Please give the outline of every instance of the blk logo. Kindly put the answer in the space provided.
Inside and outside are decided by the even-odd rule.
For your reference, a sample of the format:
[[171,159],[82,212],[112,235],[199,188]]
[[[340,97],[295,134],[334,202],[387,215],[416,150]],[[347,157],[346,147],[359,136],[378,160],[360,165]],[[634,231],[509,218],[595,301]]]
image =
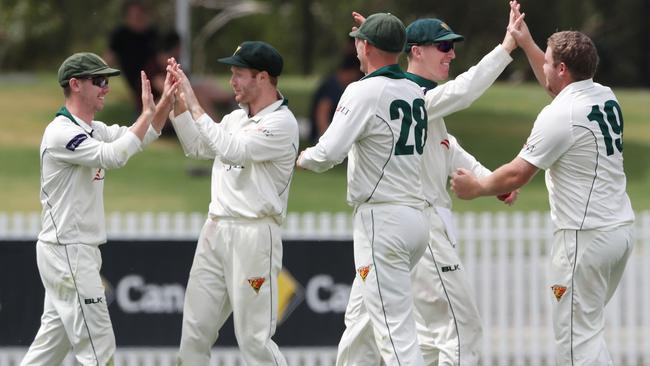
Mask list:
[[455,271],[460,270],[460,265],[458,264],[454,264],[456,265],[444,266],[441,268],[442,272],[451,272]]
[[101,297],[96,298],[84,299],[84,303],[87,305],[101,303],[103,302],[103,298]]

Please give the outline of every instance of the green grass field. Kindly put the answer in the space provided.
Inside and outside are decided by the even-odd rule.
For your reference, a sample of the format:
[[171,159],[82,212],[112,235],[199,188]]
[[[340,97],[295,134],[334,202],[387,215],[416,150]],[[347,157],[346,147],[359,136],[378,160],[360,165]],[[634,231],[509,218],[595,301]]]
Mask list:
[[[43,130],[64,99],[52,73],[31,75],[0,75],[0,107],[4,114],[0,121],[0,211],[39,211],[39,165],[38,150]],[[187,171],[208,170],[211,165],[209,161],[196,161],[185,158],[175,138],[165,138],[156,142],[143,153],[136,155],[125,168],[108,172],[106,177],[105,202],[107,211],[186,211],[206,212],[209,200],[210,176],[191,176]],[[531,84],[517,85],[498,83],[471,107],[447,118],[448,130],[456,136],[464,147],[491,169],[511,160],[525,141],[537,113],[550,99],[539,86]],[[650,210],[650,164],[645,160],[650,154],[650,115],[645,109],[650,101],[650,90],[629,90],[618,88],[616,92],[625,115],[625,152],[629,194],[636,210]],[[289,211],[299,212],[314,211],[339,211],[350,210],[345,201],[346,182],[344,166],[322,174],[297,170],[291,189]],[[454,200],[455,209],[460,211],[535,210],[548,211],[547,195],[541,172],[523,189],[516,205],[509,209],[494,198],[483,198],[472,201]],[[299,118],[307,115],[312,91],[318,79],[289,76],[281,79],[280,88],[289,99],[294,112]],[[130,98],[119,78],[111,82],[112,90],[107,99],[107,106],[96,118],[103,121],[129,123],[135,116],[130,105]],[[226,79],[218,79],[225,86]]]

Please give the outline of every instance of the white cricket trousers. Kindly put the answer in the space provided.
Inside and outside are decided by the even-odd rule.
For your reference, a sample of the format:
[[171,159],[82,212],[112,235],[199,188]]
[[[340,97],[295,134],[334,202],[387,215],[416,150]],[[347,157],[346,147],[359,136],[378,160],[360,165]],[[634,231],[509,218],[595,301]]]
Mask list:
[[590,230],[585,231],[567,230],[559,230],[554,235],[554,241],[551,255],[550,282],[553,306],[553,325],[557,349],[556,364],[560,366],[592,366],[613,365],[604,339],[605,307],[618,286],[628,259],[633,247],[631,224],[608,231]]
[[207,220],[200,234],[186,290],[180,347],[177,364],[185,366],[200,366],[209,364],[212,347],[216,340],[220,329],[229,316],[233,314],[235,334],[243,360],[249,366],[286,366],[286,361],[271,338],[275,332],[277,320],[278,300],[277,278],[282,264],[282,245],[279,226],[271,219],[241,220],[220,218]]
[[78,363],[85,366],[99,366],[112,365],[116,346],[114,334],[107,307],[104,288],[100,275],[102,261],[99,247],[81,244],[69,245],[60,245],[46,244],[39,241],[36,245],[37,263],[42,282],[45,289],[44,308],[40,327],[31,346],[20,365],[25,366],[41,365],[45,366],[60,365],[69,351],[73,352]]
[[[369,352],[368,343],[374,341],[383,362],[389,366],[425,365],[418,344],[413,305],[413,294],[411,286],[411,270],[421,257],[427,242],[427,225],[424,213],[420,210],[406,206],[385,204],[365,204],[358,207],[354,216],[354,252],[356,272],[345,317],[346,328],[339,344],[337,359],[337,365],[378,365],[376,354]],[[373,328],[366,327],[369,320]]]
[[[469,366],[478,364],[482,329],[481,320],[470,283],[457,251],[447,234],[447,228],[436,210],[432,207],[425,210],[429,224],[429,242],[422,257],[412,272],[413,289],[416,319],[420,347],[427,365],[450,366]],[[451,220],[451,211],[448,216]],[[454,225],[450,221],[448,225]]]

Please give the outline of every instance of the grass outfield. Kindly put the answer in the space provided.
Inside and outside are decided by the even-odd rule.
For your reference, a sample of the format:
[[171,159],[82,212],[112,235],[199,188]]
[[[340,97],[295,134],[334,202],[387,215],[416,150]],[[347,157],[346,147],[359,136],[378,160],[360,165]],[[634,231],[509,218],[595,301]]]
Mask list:
[[[39,173],[38,149],[43,129],[61,104],[63,97],[53,74],[0,76],[0,108],[3,112],[0,125],[0,211],[38,211]],[[175,139],[163,139],[153,144],[144,153],[136,155],[125,168],[106,173],[105,204],[107,211],[191,211],[206,212],[209,200],[209,176],[190,176],[187,171],[208,170],[211,162],[190,160],[184,157]],[[551,100],[538,86],[533,84],[515,85],[501,83],[494,86],[470,108],[447,118],[448,130],[456,136],[464,147],[491,169],[512,159],[525,141],[537,112]],[[636,210],[650,210],[650,164],[645,160],[650,154],[650,115],[646,110],[650,95],[649,91],[617,88],[616,92],[625,115],[625,151],[629,193]],[[297,171],[291,189],[289,210],[296,212],[350,210],[345,203],[345,168],[338,167],[324,174]],[[493,198],[482,198],[472,201],[454,200],[455,209],[460,211],[535,210],[548,211],[547,195],[542,174],[538,174],[522,192],[516,206],[508,208]],[[279,87],[289,99],[295,114],[300,117],[307,115],[311,93],[317,78],[283,77]],[[106,108],[96,117],[100,120],[113,122],[134,120],[127,93],[119,78],[111,82],[112,90],[108,97]]]

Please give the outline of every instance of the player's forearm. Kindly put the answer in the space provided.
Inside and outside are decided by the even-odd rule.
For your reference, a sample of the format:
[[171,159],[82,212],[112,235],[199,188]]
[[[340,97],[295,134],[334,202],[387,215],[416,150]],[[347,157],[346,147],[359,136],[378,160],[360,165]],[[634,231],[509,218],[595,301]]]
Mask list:
[[173,107],[173,102],[170,100],[163,97],[156,106],[153,116],[151,124],[155,131],[159,133],[161,132],[164,126],[168,116]]
[[182,98],[187,108],[195,121],[198,121],[199,119],[205,112],[201,107],[196,96],[187,79],[185,79],[181,85],[182,91]]
[[490,175],[480,178],[479,179],[480,189],[479,196],[489,196],[502,194],[517,189],[524,185],[516,175],[505,175],[501,174],[497,175],[497,170]]
[[526,164],[522,159],[517,158],[509,163],[502,166],[489,175],[478,179],[480,187],[479,196],[485,196],[498,195],[510,192],[520,188],[529,182],[534,175],[536,170],[523,165]]
[[148,111],[143,111],[133,125],[128,129],[132,132],[142,141],[143,141],[146,133],[151,123],[154,114]]
[[189,104],[188,108],[194,120],[199,120],[200,117],[205,114],[205,112],[201,107],[198,102],[194,101],[196,102]]
[[454,79],[447,82],[427,92],[425,96],[426,107],[429,119],[441,118],[468,107],[489,88],[512,60],[512,58],[503,46],[499,45],[484,57],[474,66]]
[[531,38],[530,41],[526,43],[521,45],[521,47],[524,51],[531,67],[537,80],[542,87],[545,87],[546,81],[543,70],[544,58],[544,53],[536,44]]

